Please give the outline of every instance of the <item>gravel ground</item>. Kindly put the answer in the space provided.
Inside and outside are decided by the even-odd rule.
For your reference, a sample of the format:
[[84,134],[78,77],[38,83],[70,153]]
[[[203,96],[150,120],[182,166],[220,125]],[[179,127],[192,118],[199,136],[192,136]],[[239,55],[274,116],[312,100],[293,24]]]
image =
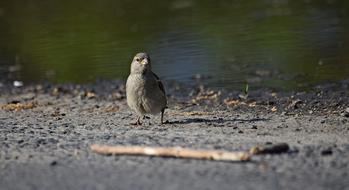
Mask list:
[[[208,89],[198,85],[188,86],[174,82],[168,82],[167,87],[169,94],[169,108],[166,113],[167,124],[159,125],[160,116],[152,116],[144,121],[144,126],[132,126],[128,124],[136,118],[126,105],[124,85],[117,81],[102,81],[89,85],[61,85],[39,84],[18,88],[3,85],[0,90],[0,189],[141,189],[318,189],[349,189],[349,80],[331,84],[318,86],[308,92],[277,92],[269,90],[259,90],[248,92],[248,96],[239,92],[231,92]],[[248,150],[257,145],[274,144],[283,142],[291,146],[288,152],[280,154],[255,155],[250,162],[219,162],[215,161],[133,156],[105,156],[92,153],[89,146],[93,144],[120,145],[179,146],[192,148],[240,151]]]

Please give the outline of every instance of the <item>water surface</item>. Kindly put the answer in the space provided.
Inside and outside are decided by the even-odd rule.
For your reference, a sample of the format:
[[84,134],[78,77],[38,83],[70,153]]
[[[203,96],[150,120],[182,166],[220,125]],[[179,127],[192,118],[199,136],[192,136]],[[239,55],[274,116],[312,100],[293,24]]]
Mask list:
[[162,78],[168,80],[178,80],[184,82],[193,82],[193,75],[200,74],[205,77],[204,83],[213,87],[235,89],[242,89],[247,82],[251,88],[268,87],[280,89],[291,89],[306,88],[315,84],[345,79],[349,78],[349,1],[341,0],[298,1],[284,0],[225,1],[191,0],[154,1],[126,0],[89,0],[85,1],[51,0],[40,1],[30,0],[1,0],[0,5],[0,80],[20,80],[26,83],[48,80],[52,82],[61,83],[71,82],[80,83],[92,82],[98,78],[117,79],[124,79],[128,76],[130,62],[135,53],[142,51],[148,52],[151,56],[154,70]]

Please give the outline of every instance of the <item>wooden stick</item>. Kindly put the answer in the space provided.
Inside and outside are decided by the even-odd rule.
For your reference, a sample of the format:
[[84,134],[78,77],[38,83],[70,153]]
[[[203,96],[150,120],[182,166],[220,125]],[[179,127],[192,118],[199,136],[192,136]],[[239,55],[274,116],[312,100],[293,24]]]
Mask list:
[[205,150],[197,150],[189,149],[178,147],[153,147],[131,146],[113,146],[95,145],[91,145],[91,150],[96,153],[100,154],[109,155],[141,155],[148,156],[171,157],[182,158],[201,159],[208,160],[231,161],[249,161],[252,154],[248,152],[229,152],[225,151]]

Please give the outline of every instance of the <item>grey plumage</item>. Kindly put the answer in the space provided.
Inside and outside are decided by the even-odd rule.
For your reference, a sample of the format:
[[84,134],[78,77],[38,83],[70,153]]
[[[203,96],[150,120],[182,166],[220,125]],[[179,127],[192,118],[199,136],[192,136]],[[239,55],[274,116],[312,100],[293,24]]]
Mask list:
[[163,117],[164,111],[167,105],[167,100],[165,90],[163,85],[159,78],[156,74],[152,72],[151,67],[150,57],[145,53],[138,53],[134,58],[131,64],[131,70],[126,83],[126,90],[127,102],[130,108],[135,111],[138,116],[137,120],[134,124],[141,125],[140,119],[146,114],[156,114],[161,112],[161,123],[163,123]]

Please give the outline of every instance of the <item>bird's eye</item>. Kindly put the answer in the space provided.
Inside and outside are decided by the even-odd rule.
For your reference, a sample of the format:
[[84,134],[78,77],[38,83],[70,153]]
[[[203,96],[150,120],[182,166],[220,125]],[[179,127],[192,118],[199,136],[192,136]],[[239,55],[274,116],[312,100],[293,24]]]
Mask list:
[[136,58],[136,61],[139,62],[141,60],[138,58]]

